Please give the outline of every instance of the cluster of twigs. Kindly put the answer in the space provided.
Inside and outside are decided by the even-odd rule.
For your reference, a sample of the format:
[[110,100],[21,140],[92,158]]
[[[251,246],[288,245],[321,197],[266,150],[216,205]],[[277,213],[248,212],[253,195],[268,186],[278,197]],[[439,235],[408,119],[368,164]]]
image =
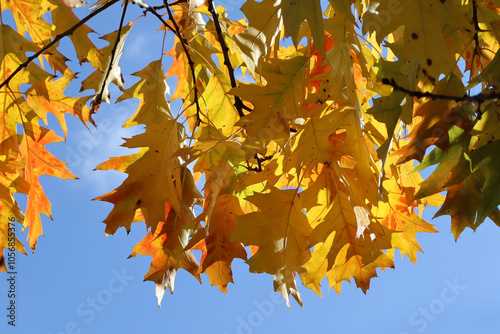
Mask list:
[[[161,21],[165,28],[173,32],[181,43],[184,52],[187,58],[193,81],[194,102],[196,106],[198,125],[200,121],[200,115],[201,109],[199,103],[199,94],[195,71],[195,64],[189,51],[189,43],[182,35],[179,27],[174,18],[171,6],[186,2],[188,0],[183,0],[175,1],[169,4],[167,0],[164,0],[164,5],[155,7],[149,5],[139,0],[132,0],[130,1],[145,9],[145,13],[149,12]],[[120,0],[112,0],[99,7],[81,20],[76,24],[59,35],[55,36],[53,40],[27,59],[24,63],[20,64],[4,81],[0,83],[0,88],[7,86],[14,76],[36,59],[58,43],[61,39],[72,34],[81,26],[94,17],[119,1]],[[234,70],[229,58],[229,50],[225,42],[217,13],[215,9],[213,0],[208,0],[208,8],[212,15],[216,29],[218,38],[224,57],[224,63],[227,67],[232,87],[237,87]],[[110,65],[114,62],[124,21],[127,8],[129,1],[125,1],[120,21],[120,25],[115,43],[111,53]],[[104,91],[104,86],[111,71],[111,67],[109,65],[103,81],[103,86],[96,95],[94,99],[94,104],[98,106],[102,100],[102,95]],[[251,111],[238,96],[235,96],[235,106],[240,117],[244,116],[243,110]],[[158,11],[162,9],[166,9],[169,20],[173,25],[169,24]]]
[[[163,5],[154,7],[148,5],[140,0],[129,0],[133,3],[138,5],[144,9],[145,14],[149,12],[161,21],[165,28],[173,32],[181,43],[184,52],[187,58],[193,81],[194,102],[196,106],[197,114],[197,125],[199,125],[200,117],[199,92],[197,86],[197,82],[195,70],[195,64],[189,52],[189,43],[182,35],[179,27],[174,18],[171,6],[187,2],[187,0],[180,0],[169,3],[165,0]],[[477,115],[479,119],[482,115],[481,106],[485,101],[500,98],[500,92],[481,93],[474,95],[469,95],[457,96],[409,90],[397,84],[393,78],[383,78],[381,83],[392,86],[394,90],[402,92],[416,98],[429,98],[435,100],[451,100],[457,102],[465,102],[477,104]],[[0,84],[0,89],[9,84],[13,77],[38,57],[46,52],[63,38],[70,35],[81,26],[94,17],[119,1],[120,0],[111,0],[96,9],[73,26],[55,37],[51,42],[47,44],[21,64]],[[212,16],[217,34],[217,38],[221,46],[224,59],[224,64],[227,68],[229,74],[231,85],[234,89],[237,85],[234,73],[234,69],[230,61],[229,52],[229,48],[225,42],[219,18],[215,8],[213,0],[208,0],[208,9]],[[123,26],[125,15],[129,1],[125,1],[118,32],[117,38],[111,53],[110,65],[115,59],[120,37],[120,32]],[[474,56],[481,57],[481,52],[479,47],[478,34],[481,31],[477,22],[477,12],[475,0],[473,2],[473,19],[476,31],[474,38],[476,46]],[[252,111],[243,102],[240,97],[234,95],[235,101],[234,105],[240,117],[246,116],[243,110]],[[158,11],[162,9],[166,9],[169,20],[173,25],[169,24]],[[94,99],[95,103],[99,104],[102,99],[103,88],[96,95]],[[103,87],[107,79],[110,74],[111,66],[109,66],[104,78]]]

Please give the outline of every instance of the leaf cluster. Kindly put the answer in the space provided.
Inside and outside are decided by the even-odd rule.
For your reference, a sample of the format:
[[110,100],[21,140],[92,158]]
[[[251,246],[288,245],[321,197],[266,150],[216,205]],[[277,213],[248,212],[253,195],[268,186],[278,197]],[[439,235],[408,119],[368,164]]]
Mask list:
[[[275,288],[289,303],[290,295],[302,306],[297,280],[320,295],[323,279],[339,293],[343,282],[353,280],[365,293],[378,269],[394,268],[395,250],[415,263],[420,250],[415,233],[437,231],[421,217],[425,206],[439,207],[438,215],[449,215],[455,239],[468,227],[475,229],[488,217],[500,226],[500,192],[499,124],[500,0],[438,1],[410,0],[331,0],[326,4],[319,0],[246,0],[241,8],[244,18],[236,20],[212,0],[147,3],[139,0],[123,1],[119,17],[112,17],[118,29],[100,37],[109,44],[99,49],[88,35],[94,31],[86,23],[94,17],[103,17],[118,0],[98,0],[84,18],[77,17],[72,9],[87,5],[79,0],[1,0],[1,12],[10,11],[14,24],[0,25],[0,249],[7,248],[7,217],[13,217],[28,229],[29,246],[33,251],[42,232],[40,213],[51,216],[50,204],[38,179],[44,175],[68,179],[76,177],[45,146],[63,140],[45,126],[48,112],[55,116],[67,135],[66,114],[77,116],[87,127],[103,102],[112,103],[109,86],[113,82],[122,92],[115,103],[135,98],[140,102],[135,114],[124,123],[123,127],[144,126],[144,132],[125,140],[124,147],[137,149],[137,153],[112,158],[98,165],[96,170],[116,170],[128,174],[124,182],[114,190],[95,199],[114,204],[105,221],[105,234],[114,234],[121,226],[129,232],[133,224],[145,222],[148,232],[129,256],[150,255],[153,261],[144,279],[155,282],[159,304],[167,287],[173,294],[176,272],[182,268],[200,280],[205,273],[211,283],[227,294],[227,285],[233,281],[231,266],[234,259],[245,260],[251,272],[272,274]],[[126,37],[139,20],[155,20],[170,49],[134,74],[139,80],[130,86],[124,83],[119,59],[127,50]],[[94,71],[81,81],[81,91],[94,91],[88,96],[66,97],[65,88],[78,78],[58,46],[62,38],[69,38],[79,63],[89,63]],[[15,193],[27,194],[27,206],[23,213],[14,198]],[[436,169],[424,180],[418,172],[434,164]],[[129,24],[131,6],[143,13]],[[183,105],[180,114],[172,113],[171,102]],[[171,96],[167,80],[178,79]],[[15,248],[24,253],[23,244],[17,240]],[[0,271],[6,269],[0,252]],[[165,69],[167,56],[173,62]]]

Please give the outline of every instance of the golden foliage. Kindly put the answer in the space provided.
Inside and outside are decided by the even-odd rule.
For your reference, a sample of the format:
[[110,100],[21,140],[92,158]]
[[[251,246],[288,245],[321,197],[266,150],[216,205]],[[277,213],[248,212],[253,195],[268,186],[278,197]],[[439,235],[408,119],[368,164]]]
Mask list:
[[[87,126],[102,101],[111,103],[109,85],[114,82],[123,92],[116,102],[139,99],[138,109],[123,127],[144,126],[144,132],[126,140],[124,147],[138,149],[138,153],[110,159],[96,167],[100,170],[115,170],[128,174],[124,182],[114,190],[96,199],[114,204],[105,222],[105,234],[113,234],[122,226],[129,232],[133,223],[145,222],[148,232],[129,256],[150,255],[153,261],[145,279],[155,282],[159,304],[167,287],[173,293],[177,269],[184,269],[201,281],[202,273],[224,293],[233,279],[231,265],[235,258],[246,260],[251,272],[272,274],[275,288],[289,302],[289,294],[302,306],[297,280],[320,295],[323,279],[339,293],[343,282],[353,280],[365,293],[378,269],[393,268],[396,249],[415,263],[420,248],[415,235],[419,232],[436,232],[432,225],[421,218],[425,206],[439,206],[438,215],[450,215],[455,239],[467,227],[475,229],[488,217],[500,226],[499,97],[499,1],[487,0],[460,1],[384,0],[378,2],[331,0],[326,8],[321,1],[247,0],[240,9],[246,18],[234,22],[222,7],[214,8],[213,0],[152,7],[142,1],[123,2],[119,29],[100,37],[109,44],[98,50],[91,38],[92,29],[85,24],[91,17],[102,14],[118,0],[96,2],[88,16],[80,20],[72,10],[86,4],[78,0],[1,0],[2,15],[9,10],[14,22],[0,26],[0,250],[11,248],[25,252],[18,239],[12,247],[7,241],[8,220],[13,218],[28,228],[29,245],[33,252],[42,230],[40,213],[51,216],[50,203],[39,182],[40,175],[74,178],[64,164],[47,151],[46,145],[63,140],[41,124],[52,112],[67,135],[66,114],[75,115]],[[141,7],[145,14],[136,19],[156,19],[167,44],[173,42],[172,48],[134,74],[140,80],[125,88],[119,60],[127,50],[125,39],[135,24],[125,22],[127,7]],[[78,63],[89,62],[94,71],[81,81],[81,90],[93,89],[93,96],[69,97],[64,91],[77,77],[59,48],[59,39],[68,36]],[[24,215],[13,198],[16,193],[26,194],[28,200]],[[183,107],[179,115],[172,114],[169,103],[180,100]],[[417,172],[437,164],[431,175],[424,180]],[[167,79],[178,79],[169,101]],[[5,270],[3,251],[0,255],[0,271]],[[198,261],[193,251],[202,252]],[[414,159],[422,163],[413,168]]]

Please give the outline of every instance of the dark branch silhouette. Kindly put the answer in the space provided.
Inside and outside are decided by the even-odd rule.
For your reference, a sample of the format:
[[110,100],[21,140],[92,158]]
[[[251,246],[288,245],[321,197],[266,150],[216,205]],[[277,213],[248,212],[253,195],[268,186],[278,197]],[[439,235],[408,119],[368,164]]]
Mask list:
[[[234,74],[234,69],[230,61],[229,56],[229,50],[225,42],[217,13],[214,6],[213,0],[208,0],[208,9],[212,15],[217,34],[217,37],[222,49],[222,51],[224,58],[224,63],[228,69],[231,84],[232,88],[236,88],[237,86],[236,80]],[[246,116],[242,110],[252,111],[243,102],[240,97],[234,95],[235,99],[234,107],[235,106],[240,117]]]
[[106,82],[111,72],[116,55],[116,52],[120,41],[121,33],[129,1],[125,1],[125,4],[122,13],[116,39],[113,48],[111,52],[110,62],[105,76],[103,82],[99,91],[96,95],[91,103],[91,106],[94,111],[99,108],[99,106],[102,101],[102,96],[106,87]]
[[482,114],[481,109],[481,105],[486,101],[495,99],[500,98],[500,93],[498,92],[481,93],[474,95],[469,95],[457,96],[442,94],[436,94],[428,92],[414,91],[409,90],[397,84],[394,79],[383,78],[382,81],[383,84],[392,86],[395,91],[399,91],[409,95],[410,96],[418,98],[429,98],[433,100],[445,100],[459,102],[465,102],[476,103],[478,107],[477,110],[477,117],[481,118]]
[[170,20],[174,26],[175,31],[174,32],[179,39],[188,60],[193,81],[194,101],[196,105],[197,125],[201,122],[200,115],[201,110],[199,105],[198,96],[199,92],[198,92],[196,76],[194,68],[194,62],[191,57],[188,51],[187,47],[189,44],[187,40],[181,34],[179,26],[175,20],[169,4],[168,4],[167,0],[164,0],[164,4],[167,10]]
[[[194,68],[194,62],[192,59],[187,47],[188,47],[189,43],[182,35],[178,26],[173,17],[170,7],[171,5],[180,3],[178,1],[172,4],[170,4],[165,0],[163,6],[157,7],[152,7],[144,3],[137,3],[139,6],[145,9],[145,12],[150,12],[159,19],[166,28],[173,32],[180,41],[187,59],[193,79],[194,101],[196,105],[197,125],[199,125],[200,121],[200,115],[201,109],[199,105],[198,97],[199,93],[197,88],[196,83],[197,82]],[[173,27],[166,21],[163,18],[157,11],[156,8],[166,8],[170,19],[175,27]]]

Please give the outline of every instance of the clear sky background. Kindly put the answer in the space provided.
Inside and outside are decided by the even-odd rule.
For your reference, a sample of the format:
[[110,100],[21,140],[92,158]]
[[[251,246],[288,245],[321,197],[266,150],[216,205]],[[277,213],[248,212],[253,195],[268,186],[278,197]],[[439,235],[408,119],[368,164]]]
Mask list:
[[[353,284],[344,283],[340,296],[329,290],[325,280],[322,298],[300,285],[304,305],[303,309],[292,300],[289,310],[280,295],[273,293],[273,276],[250,274],[244,261],[236,259],[233,264],[235,285],[230,284],[228,296],[210,285],[204,274],[202,286],[189,273],[178,271],[174,295],[166,294],[159,309],[154,291],[154,283],[142,281],[152,259],[146,255],[127,259],[133,247],[147,233],[144,223],[134,224],[129,235],[122,228],[113,236],[105,237],[103,221],[112,208],[111,204],[90,200],[115,188],[124,180],[125,174],[114,172],[92,172],[96,165],[109,157],[129,153],[125,148],[119,148],[123,137],[131,137],[138,129],[121,129],[124,120],[133,114],[138,102],[134,100],[111,106],[103,105],[95,117],[97,124],[109,124],[105,130],[93,129],[91,134],[75,117],[68,117],[69,129],[67,142],[49,146],[49,150],[59,158],[70,163],[68,167],[80,179],[65,181],[49,177],[41,178],[46,193],[53,205],[53,221],[43,216],[44,236],[39,238],[36,253],[27,256],[17,253],[17,316],[15,329],[7,324],[7,273],[0,274],[0,333],[68,334],[135,333],[291,333],[313,332],[334,333],[381,333],[402,334],[425,333],[496,333],[500,327],[500,289],[498,285],[500,274],[500,229],[488,220],[474,233],[467,229],[456,243],[450,231],[450,218],[446,216],[432,221],[441,233],[416,235],[425,253],[419,253],[416,266],[406,259],[396,258],[396,270],[379,271],[379,277],[372,280],[370,289],[366,295]],[[163,32],[154,32],[160,23],[149,14],[137,22],[130,32],[121,61],[127,88],[138,80],[130,75],[160,57]],[[118,28],[120,8],[116,5],[109,13],[91,20],[90,26],[99,33],[105,34]],[[215,3],[228,6],[236,16],[242,0],[220,0]],[[127,21],[134,21],[142,12],[130,5]],[[60,49],[69,57],[75,59],[68,47],[65,40]],[[48,125],[62,133],[51,115]],[[80,18],[88,13],[88,6],[77,10]],[[428,209],[423,215],[429,221],[435,211]],[[79,83],[75,83],[69,92],[75,95],[79,89]],[[84,79],[90,68],[87,64],[80,71]],[[121,94],[113,88],[111,97],[115,99]],[[17,234],[22,241],[26,240],[26,232]],[[24,197],[17,197],[21,205],[25,205]],[[169,57],[165,57],[165,66],[169,65]]]

